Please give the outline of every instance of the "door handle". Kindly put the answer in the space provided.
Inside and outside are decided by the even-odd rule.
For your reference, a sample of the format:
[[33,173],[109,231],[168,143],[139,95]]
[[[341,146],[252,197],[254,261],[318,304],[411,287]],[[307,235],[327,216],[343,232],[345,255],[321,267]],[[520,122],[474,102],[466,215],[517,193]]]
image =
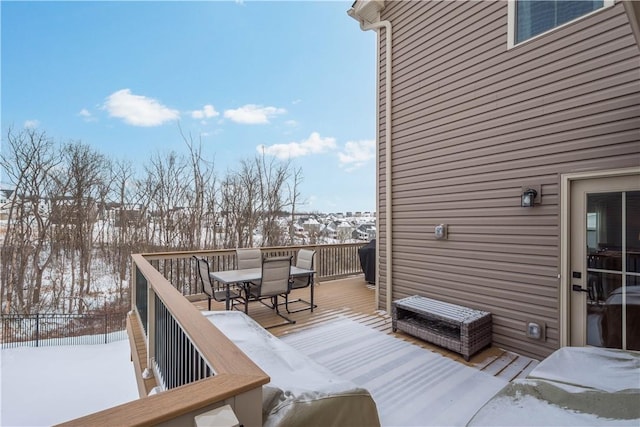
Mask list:
[[580,285],[574,284],[572,286],[572,290],[575,291],[589,293],[589,290],[587,289],[582,288]]
[[580,285],[574,284],[572,286],[572,290],[575,291],[580,292],[584,292],[588,294],[588,297],[590,300],[594,300],[594,297],[591,291],[592,290],[582,288]]

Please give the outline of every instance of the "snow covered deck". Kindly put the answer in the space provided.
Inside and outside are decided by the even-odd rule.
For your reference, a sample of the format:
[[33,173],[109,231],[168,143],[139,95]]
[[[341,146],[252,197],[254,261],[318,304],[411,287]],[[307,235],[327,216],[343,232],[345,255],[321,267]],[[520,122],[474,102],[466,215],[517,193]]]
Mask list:
[[[271,328],[269,332],[280,337],[341,318],[348,318],[377,331],[383,332],[393,337],[413,344],[507,381],[517,378],[523,378],[538,364],[537,360],[494,347],[488,348],[478,353],[467,362],[461,355],[441,347],[430,344],[400,331],[392,333],[392,323],[390,314],[375,310],[375,289],[365,282],[363,274],[338,280],[317,282],[315,288],[315,301],[318,306],[313,313],[307,310],[289,315],[297,323]],[[264,327],[281,323],[281,319],[270,309],[258,303],[251,303],[249,310],[250,316]],[[302,298],[308,300],[309,294],[308,288],[293,291],[291,299]],[[207,310],[207,300],[193,302],[201,310]],[[224,304],[213,301],[212,310],[224,310]],[[358,356],[366,359],[366,354]]]

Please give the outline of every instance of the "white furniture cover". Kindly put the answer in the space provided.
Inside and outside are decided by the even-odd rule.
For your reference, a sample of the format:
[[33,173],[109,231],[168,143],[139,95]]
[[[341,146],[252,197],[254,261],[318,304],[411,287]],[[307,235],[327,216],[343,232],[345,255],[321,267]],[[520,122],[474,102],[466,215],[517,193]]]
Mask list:
[[468,424],[472,426],[590,426],[640,426],[640,352],[591,347],[565,347],[556,351],[533,369],[525,379],[511,381],[474,415]]
[[380,426],[376,404],[368,391],[347,380],[343,379],[271,334],[242,312],[224,311],[226,312],[202,312],[205,316],[271,378],[271,382],[263,388],[263,425],[284,427],[289,426]]

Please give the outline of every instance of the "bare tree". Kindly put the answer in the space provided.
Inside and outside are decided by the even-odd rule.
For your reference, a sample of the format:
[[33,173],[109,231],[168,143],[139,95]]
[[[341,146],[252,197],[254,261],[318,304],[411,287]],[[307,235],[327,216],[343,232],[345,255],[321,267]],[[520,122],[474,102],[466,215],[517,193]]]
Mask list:
[[289,198],[288,204],[290,208],[289,236],[289,242],[292,246],[294,244],[295,228],[295,211],[297,207],[300,202],[301,193],[299,187],[303,180],[302,168],[298,168],[294,170],[292,175],[293,179],[293,183],[287,183]]
[[249,240],[250,231],[246,214],[248,205],[247,196],[242,181],[237,173],[233,172],[229,172],[221,184],[221,213],[224,218],[224,236],[223,247],[246,247]]
[[219,196],[218,183],[216,175],[212,173],[206,181],[203,190],[204,214],[204,228],[203,247],[217,249],[221,243],[219,240],[219,235],[222,230],[220,216],[220,203],[218,199]]
[[192,188],[186,192],[186,198],[189,210],[188,225],[188,230],[190,238],[189,245],[190,249],[198,249],[209,243],[215,235],[215,233],[211,236],[209,233],[212,227],[215,227],[216,219],[215,203],[216,191],[216,178],[213,165],[213,161],[207,161],[203,158],[202,151],[202,141],[198,140],[196,144],[191,134],[185,135],[180,128],[181,135],[189,151],[189,164],[191,169],[192,181]]
[[[150,205],[153,229],[159,234],[157,243],[166,249],[184,249],[184,243],[181,234],[183,230],[181,223],[185,219],[186,199],[186,193],[191,189],[191,182],[186,161],[175,152],[170,152],[163,157],[159,153],[152,157],[150,165],[146,166],[147,177],[145,183],[150,199]],[[151,243],[156,243],[155,236],[151,237],[155,240]]]
[[[108,178],[109,162],[106,158],[87,145],[77,142],[65,144],[64,149],[67,171],[70,181],[70,186],[65,196],[59,200],[59,212],[65,216],[65,220],[72,229],[71,250],[78,254],[77,276],[72,278],[72,282],[69,303],[69,312],[73,311],[73,305],[77,302],[78,313],[85,309],[83,301],[84,296],[90,292],[91,276],[91,263],[93,258],[94,238],[94,230],[98,217],[100,207],[104,202],[109,191],[109,182]],[[76,257],[72,257],[72,274],[76,274],[73,265]],[[74,292],[76,282],[78,287],[76,296]]]
[[[229,170],[221,181],[217,178],[213,162],[203,158],[202,141],[179,131],[188,150],[186,156],[172,152],[153,156],[146,164],[141,178],[136,178],[134,165],[123,161],[114,162],[80,142],[65,143],[60,150],[43,132],[28,130],[8,132],[6,154],[0,157],[0,163],[14,187],[8,205],[7,231],[2,246],[0,269],[0,302],[3,312],[22,312],[53,310],[81,312],[89,308],[88,297],[95,297],[92,266],[98,265],[97,260],[103,260],[117,287],[120,301],[126,301],[131,252],[162,248],[168,250],[241,247],[282,245],[287,241],[280,219],[290,210],[292,218],[300,201],[301,169],[291,171],[290,164],[263,155],[241,161],[238,168]],[[253,241],[256,229],[262,233],[262,241]]]
[[112,220],[113,228],[110,251],[113,255],[113,270],[117,277],[118,294],[121,301],[126,301],[125,284],[128,277],[131,253],[146,250],[146,233],[147,229],[145,195],[139,181],[135,179],[133,165],[127,161],[115,161],[112,169],[113,179],[112,203],[115,216]]
[[264,153],[260,156],[256,156],[255,159],[259,188],[260,204],[260,215],[263,239],[262,246],[274,246],[284,244],[283,234],[278,219],[282,214],[286,203],[283,197],[283,189],[290,175],[288,163],[277,163],[275,159],[271,157],[268,162]]
[[0,156],[0,163],[14,187],[9,202],[7,226],[2,248],[2,270],[0,274],[2,307],[3,312],[27,313],[40,309],[44,271],[51,261],[50,233],[51,223],[48,203],[57,192],[63,190],[64,184],[56,181],[53,172],[62,162],[53,142],[45,133],[34,129],[28,129],[18,132],[9,129],[7,136],[8,153]]

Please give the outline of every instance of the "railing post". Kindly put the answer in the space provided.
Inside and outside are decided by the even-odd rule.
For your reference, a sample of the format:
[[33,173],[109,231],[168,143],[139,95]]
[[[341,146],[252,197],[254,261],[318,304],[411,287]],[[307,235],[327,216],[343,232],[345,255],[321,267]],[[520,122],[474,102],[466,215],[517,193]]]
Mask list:
[[131,257],[131,266],[129,274],[130,274],[130,284],[129,288],[130,292],[130,306],[132,310],[137,307],[137,267],[135,263]]
[[107,341],[108,331],[108,315],[109,314],[105,313],[104,318],[104,330],[105,334],[104,343],[107,344],[108,340]]
[[153,370],[153,364],[156,354],[155,355],[156,348],[155,344],[156,322],[155,304],[156,294],[149,283],[147,286],[147,348],[147,357],[148,355],[147,365],[148,369]]

